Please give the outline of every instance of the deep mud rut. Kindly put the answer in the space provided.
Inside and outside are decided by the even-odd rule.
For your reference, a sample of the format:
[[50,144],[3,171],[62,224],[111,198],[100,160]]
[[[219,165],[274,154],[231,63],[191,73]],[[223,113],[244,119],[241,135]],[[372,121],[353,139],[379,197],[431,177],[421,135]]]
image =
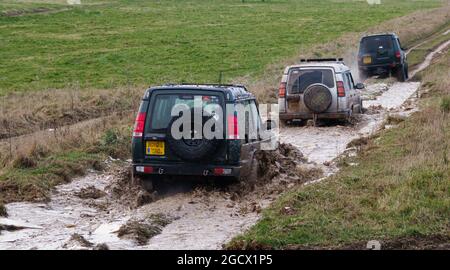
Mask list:
[[[0,231],[0,249],[91,249],[100,244],[106,244],[109,249],[219,249],[234,236],[248,228],[256,222],[260,216],[260,210],[268,206],[283,190],[302,183],[284,173],[280,173],[271,181],[242,196],[237,196],[228,188],[211,188],[196,184],[183,188],[168,190],[155,201],[139,207],[132,206],[133,200],[116,199],[113,185],[120,186],[122,174],[112,169],[107,173],[89,172],[86,176],[75,179],[70,183],[56,188],[49,203],[44,204],[20,202],[6,205],[9,217],[0,219],[0,225],[10,229]],[[280,142],[291,144],[300,150],[309,161],[300,160],[293,166],[319,167],[328,175],[337,171],[334,160],[348,150],[347,146],[352,140],[372,134],[384,126],[384,120],[388,114],[399,114],[405,116],[416,110],[414,94],[421,84],[417,82],[393,83],[381,83],[369,84],[363,92],[366,113],[358,117],[354,125],[335,123],[317,127],[303,126],[290,126],[281,129]],[[129,237],[118,238],[118,230],[130,220],[142,220],[152,214],[164,216],[168,220],[149,240],[142,244]],[[89,191],[90,196],[80,196],[84,191]],[[436,51],[446,48],[441,46]],[[318,175],[314,180],[321,179]],[[122,161],[121,166],[127,166]]]

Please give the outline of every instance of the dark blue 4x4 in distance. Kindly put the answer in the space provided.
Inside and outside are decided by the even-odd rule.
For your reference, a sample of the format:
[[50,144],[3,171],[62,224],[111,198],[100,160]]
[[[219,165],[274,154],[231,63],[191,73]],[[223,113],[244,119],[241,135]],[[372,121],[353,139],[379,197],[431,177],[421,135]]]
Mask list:
[[[239,178],[246,177],[255,171],[255,154],[260,148],[264,132],[270,128],[271,121],[263,124],[260,117],[256,100],[254,95],[247,91],[246,87],[239,85],[203,85],[185,84],[181,85],[167,85],[151,88],[147,90],[141,102],[133,133],[132,144],[132,156],[133,174],[146,182],[150,181],[157,175],[224,176],[232,178]],[[182,114],[173,114],[173,107],[180,104],[190,110],[192,123],[189,130],[190,137],[177,138],[173,133],[173,127]],[[210,119],[215,119],[213,130],[220,135],[214,138],[209,138],[205,136],[195,137],[195,133],[202,132]],[[196,100],[200,100],[200,124],[195,124],[196,114],[194,109]],[[237,115],[235,108],[239,106],[245,109],[245,117],[241,118]],[[210,106],[220,109],[215,111],[207,111]],[[256,136],[250,135],[249,130],[256,130]]]
[[405,50],[401,45],[400,41],[397,35],[392,33],[387,34],[381,34],[365,36],[361,39],[358,56],[358,64],[360,76],[364,78],[375,74],[379,75],[384,74],[390,74],[396,77],[401,82],[408,80],[408,64]]

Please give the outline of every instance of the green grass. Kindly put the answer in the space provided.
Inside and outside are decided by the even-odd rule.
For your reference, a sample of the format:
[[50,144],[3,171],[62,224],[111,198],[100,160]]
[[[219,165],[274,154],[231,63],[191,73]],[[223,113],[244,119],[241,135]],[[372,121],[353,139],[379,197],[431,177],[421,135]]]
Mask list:
[[[362,146],[363,150],[358,157],[353,157],[341,164],[357,163],[357,166],[345,166],[335,175],[321,183],[305,186],[289,192],[263,212],[263,218],[246,233],[234,239],[228,246],[232,248],[327,248],[352,246],[356,243],[364,243],[370,240],[395,241],[399,239],[429,237],[437,235],[450,236],[450,167],[449,163],[450,131],[450,118],[447,112],[441,108],[443,101],[450,97],[450,80],[447,74],[450,67],[450,52],[421,75],[425,86],[431,89],[427,97],[422,100],[422,110],[399,124],[397,128],[383,131]],[[293,209],[288,214],[282,210],[286,207]],[[358,247],[364,248],[365,243]]]
[[346,32],[364,30],[383,21],[406,14],[419,9],[431,8],[440,5],[440,0],[415,1],[403,0],[384,0],[381,5],[368,5],[365,1],[299,0],[247,1],[234,0],[138,1],[95,1],[83,0],[81,6],[65,6],[63,1],[25,1],[20,3],[10,0],[0,2],[0,12],[6,14],[13,9],[29,11],[39,7],[51,8],[60,12],[36,14],[30,13],[15,17],[0,15],[0,57],[2,61],[0,68],[0,95],[14,91],[23,91],[70,87],[76,85],[82,88],[112,88],[125,84],[146,85],[166,82],[197,81],[218,81],[219,71],[224,71],[224,80],[228,81],[241,75],[259,76],[268,64],[296,55],[298,51],[335,38]]

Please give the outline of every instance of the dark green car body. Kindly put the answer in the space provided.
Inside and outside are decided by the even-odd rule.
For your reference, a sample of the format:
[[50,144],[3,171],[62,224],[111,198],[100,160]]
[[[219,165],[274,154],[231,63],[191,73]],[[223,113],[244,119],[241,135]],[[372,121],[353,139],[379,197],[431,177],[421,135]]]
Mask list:
[[[258,122],[260,118],[255,96],[249,92],[242,85],[165,85],[150,88],[146,91],[140,105],[132,140],[132,163],[134,175],[144,178],[143,176],[162,175],[207,176],[220,176],[238,178],[250,170],[256,151],[260,149],[260,139],[252,140],[246,138],[228,139],[227,123],[234,117],[226,110],[227,106],[234,106],[238,104],[246,104],[256,109]],[[190,96],[200,96],[218,104],[224,109],[224,140],[220,140],[210,154],[194,159],[196,153],[194,145],[190,156],[181,156],[172,150],[168,136],[169,129],[167,125],[170,113],[169,108],[173,103],[188,100]],[[152,155],[150,145],[160,145],[163,150]]]
[[393,33],[381,34],[365,36],[360,41],[358,57],[358,65],[361,78],[362,77],[367,77],[376,74],[376,75],[385,74],[392,74],[400,81],[405,81],[408,77],[408,66],[406,53],[404,48],[402,48],[400,41],[397,35]]

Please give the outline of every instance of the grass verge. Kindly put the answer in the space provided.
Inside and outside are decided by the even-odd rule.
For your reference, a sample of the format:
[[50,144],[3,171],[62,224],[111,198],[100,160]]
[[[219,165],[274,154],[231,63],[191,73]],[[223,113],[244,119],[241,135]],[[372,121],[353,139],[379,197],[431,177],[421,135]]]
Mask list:
[[411,51],[408,55],[408,62],[410,70],[415,66],[419,64],[425,60],[425,57],[441,44],[445,42],[450,39],[450,20],[442,27],[440,31],[438,31],[429,38],[428,37],[429,41],[425,42],[424,44],[413,49]]
[[[228,244],[228,248],[299,248],[365,248],[368,240],[379,240],[385,248],[449,248],[450,221],[448,215],[450,211],[450,168],[449,164],[450,128],[450,119],[446,105],[450,95],[450,80],[448,76],[450,53],[448,53],[423,72],[422,76],[425,87],[429,90],[421,101],[421,111],[414,114],[409,118],[399,123],[397,128],[382,131],[377,137],[366,140],[358,157],[353,157],[351,162],[359,165],[344,167],[335,175],[320,183],[303,187],[287,193],[263,213],[263,218],[246,233],[235,238]],[[435,243],[421,244],[435,238]],[[284,210],[287,206],[290,210],[288,214]]]
[[96,126],[84,129],[64,135],[64,132],[47,139],[46,143],[30,143],[29,147],[25,147],[20,153],[11,158],[6,157],[5,160],[9,160],[0,172],[0,203],[7,203],[17,201],[45,201],[49,199],[50,190],[55,186],[70,181],[72,177],[83,175],[89,167],[99,170],[103,168],[103,161],[110,156],[114,158],[128,158],[129,153],[131,130],[128,125],[129,119],[122,122],[104,122],[102,129]]

